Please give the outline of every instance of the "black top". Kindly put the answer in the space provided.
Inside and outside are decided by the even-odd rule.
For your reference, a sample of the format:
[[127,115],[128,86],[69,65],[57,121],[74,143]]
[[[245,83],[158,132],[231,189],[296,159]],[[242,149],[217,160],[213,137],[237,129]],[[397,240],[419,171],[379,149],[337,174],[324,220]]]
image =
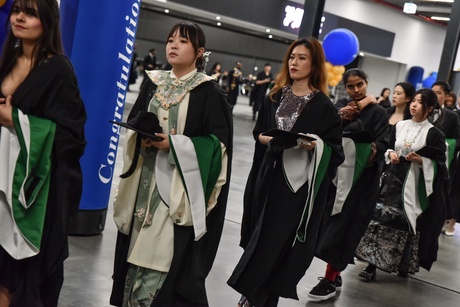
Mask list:
[[[18,87],[13,95],[12,106],[21,110],[25,114],[48,119],[56,123],[56,129],[52,155],[52,168],[50,176],[51,180],[48,198],[45,221],[40,252],[37,256],[17,261],[11,259],[4,250],[0,248],[0,284],[14,291],[13,306],[31,306],[36,305],[35,297],[30,296],[30,289],[37,289],[44,278],[48,278],[53,274],[60,276],[56,272],[68,256],[67,233],[67,224],[69,217],[69,211],[75,212],[79,206],[82,190],[82,175],[79,160],[83,154],[86,143],[84,132],[84,126],[86,119],[86,111],[78,89],[77,79],[72,66],[68,59],[62,55],[56,55],[39,64]],[[50,289],[50,291],[59,291],[59,289]]]

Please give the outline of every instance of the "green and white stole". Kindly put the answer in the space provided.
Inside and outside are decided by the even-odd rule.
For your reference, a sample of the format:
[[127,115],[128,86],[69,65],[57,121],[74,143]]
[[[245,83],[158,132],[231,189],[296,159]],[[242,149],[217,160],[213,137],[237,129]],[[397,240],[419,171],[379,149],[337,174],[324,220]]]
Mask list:
[[446,165],[449,171],[452,162],[454,158],[455,151],[456,145],[456,140],[452,138],[446,138]]
[[321,138],[316,135],[311,135],[317,139],[313,153],[297,146],[283,151],[282,163],[284,175],[287,184],[293,193],[296,193],[301,186],[308,182],[308,193],[302,216],[298,225],[293,245],[298,241],[304,243],[306,239],[308,225],[318,191],[327,173],[328,168],[332,151],[329,145],[325,144]]
[[371,151],[371,143],[356,143],[349,138],[342,138],[342,142],[345,158],[344,162],[338,167],[336,176],[333,181],[333,184],[337,187],[335,200],[331,214],[331,216],[338,214],[342,211],[343,206],[349,195],[362,173],[368,162]]
[[0,138],[0,196],[0,245],[15,259],[24,259],[36,255],[40,252],[40,248],[44,224],[49,191],[52,149],[55,135],[56,127],[55,123],[46,119],[25,115],[18,108],[14,108],[12,113],[14,128],[1,127]]
[[435,178],[437,169],[435,161],[428,158],[422,157],[423,162],[421,166],[414,162],[411,163],[410,167],[403,186],[402,199],[404,206],[405,217],[410,226],[410,232],[414,234],[416,233],[416,220],[421,213],[429,207],[429,197],[433,192]]
[[[209,199],[218,179],[222,166],[222,153],[220,141],[216,136],[211,134],[210,136],[189,137],[182,135],[170,135],[169,139],[171,147],[170,150],[174,159],[175,166],[180,175],[182,183],[185,189],[190,206],[196,242],[206,233],[206,210]],[[155,167],[156,181],[159,194],[165,204],[169,205],[172,178],[175,167],[168,162],[168,153],[164,151],[158,151]]]

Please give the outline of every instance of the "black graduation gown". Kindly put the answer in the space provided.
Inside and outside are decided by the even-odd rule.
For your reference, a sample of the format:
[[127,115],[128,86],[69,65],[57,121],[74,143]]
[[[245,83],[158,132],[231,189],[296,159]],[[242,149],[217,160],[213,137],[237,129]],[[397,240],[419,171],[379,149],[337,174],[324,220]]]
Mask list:
[[[434,263],[437,259],[437,254],[439,247],[438,241],[445,219],[448,203],[446,199],[446,183],[449,179],[448,171],[445,164],[446,158],[444,154],[440,154],[434,158],[437,166],[437,172],[433,189],[433,193],[429,198],[429,207],[421,214],[417,220],[417,230],[420,234],[418,250],[418,254],[420,262],[420,266],[429,271]],[[427,145],[445,150],[445,138],[443,132],[436,128],[431,128],[428,133],[426,141]]]
[[[446,205],[445,204],[445,185],[448,175],[445,163],[446,158],[444,152],[446,148],[444,135],[439,129],[432,127],[428,132],[426,140],[426,145],[441,149],[441,153],[434,157],[429,157],[435,161],[437,170],[432,193],[429,198],[429,207],[418,217],[416,228],[420,235],[418,245],[418,256],[420,266],[430,271],[433,262],[437,260],[438,242],[438,238],[445,220]],[[404,221],[406,225],[402,226],[396,221],[392,219],[381,219],[381,215],[377,209],[374,220],[378,220],[380,224],[392,228],[401,230],[405,227],[409,227],[405,219],[401,217]],[[372,256],[361,257],[365,254],[373,254],[372,245],[369,249],[365,248],[369,246],[368,237],[372,237],[366,233],[363,238],[362,244],[365,241],[367,246],[358,248],[359,252],[357,254],[358,258],[365,261],[369,261],[376,258]],[[391,199],[395,197],[392,191],[386,194],[386,191],[391,191],[395,182],[384,182],[380,198],[382,203],[391,203]],[[395,172],[407,171],[407,167],[405,168],[399,164],[393,165],[388,166],[388,173]],[[390,145],[393,149],[396,138],[395,136],[396,130],[395,128],[390,136]],[[387,255],[385,258],[391,259],[392,255]],[[407,251],[404,251],[405,254],[408,258]],[[406,264],[402,263],[401,268]],[[399,197],[397,201],[402,201]]]
[[[384,166],[384,153],[388,147],[388,122],[386,110],[378,105],[371,104],[362,110],[355,122],[351,123],[343,128],[345,132],[349,127],[358,125],[364,129],[369,131],[373,142],[376,144],[377,152],[373,162],[364,169],[360,177],[346,199],[341,212],[332,216],[330,215],[333,207],[337,189],[335,185],[331,185],[328,194],[327,207],[316,256],[333,266],[335,270],[342,271],[346,268],[349,263],[353,263],[354,254],[362,236],[365,232],[370,221],[374,210],[379,190],[379,182]],[[339,108],[344,106],[349,102],[345,100],[337,103]]]
[[446,208],[447,212],[446,217],[448,219],[453,218],[457,219],[459,210],[460,196],[460,189],[455,188],[451,188],[460,185],[460,164],[458,160],[458,152],[460,148],[460,127],[459,114],[446,108],[442,108],[442,119],[439,119],[432,124],[444,133],[446,138],[450,138],[455,139],[457,143],[453,160],[451,163],[449,170],[449,180],[445,182],[447,185],[445,188],[447,194],[446,197]]
[[[332,151],[328,172],[317,195],[304,242],[297,242],[293,245],[308,193],[308,183],[304,184],[295,194],[290,190],[285,181],[281,165],[282,151],[274,151],[257,142],[257,135],[276,127],[275,114],[280,102],[273,102],[267,96],[263,103],[253,132],[256,139],[256,146],[253,165],[245,191],[241,246],[245,247],[244,253],[228,282],[230,286],[247,297],[251,304],[262,307],[270,294],[297,299],[296,286],[313,259],[319,228],[324,210],[325,197],[330,182],[335,174],[337,166],[343,161],[340,118],[329,98],[324,93],[317,93],[302,111],[291,131],[317,134],[331,147]],[[275,99],[279,101],[280,94]]]
[[[170,270],[160,291],[151,306],[158,307],[170,306],[181,307],[208,306],[205,285],[205,279],[211,268],[216,255],[223,228],[231,171],[233,131],[233,125],[229,104],[224,91],[215,81],[202,83],[190,92],[190,98],[184,134],[190,137],[196,136],[207,135],[211,133],[215,134],[226,147],[228,156],[227,175],[227,183],[223,186],[216,205],[206,218],[207,233],[199,241],[195,242],[193,227],[187,227],[174,225],[174,253]],[[113,285],[110,303],[116,306],[122,306],[125,281],[127,270],[129,265],[126,261],[129,247],[130,236],[118,232],[114,264]],[[140,111],[146,111],[156,87],[149,78],[141,91],[129,115],[128,120],[133,117]]]
[[86,119],[86,112],[80,95],[76,77],[71,64],[65,56],[57,55],[48,59],[36,67],[16,90],[13,96],[12,105],[26,114],[48,119],[56,123],[56,131],[53,145],[51,179],[40,253],[35,256],[22,260],[13,260],[0,246],[0,283],[15,293],[11,306],[40,306],[44,301],[46,306],[56,305],[63,280],[63,262],[68,256],[67,224],[70,212],[76,212],[80,202],[82,190],[82,175],[79,160],[83,154],[86,143],[84,133],[84,126]]

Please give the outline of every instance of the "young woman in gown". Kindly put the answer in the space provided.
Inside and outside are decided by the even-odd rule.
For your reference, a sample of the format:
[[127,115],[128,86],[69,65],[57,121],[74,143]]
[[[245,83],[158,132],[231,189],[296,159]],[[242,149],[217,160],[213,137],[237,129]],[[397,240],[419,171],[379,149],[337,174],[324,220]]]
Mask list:
[[158,119],[163,132],[156,134],[161,140],[153,139],[133,130],[128,130],[124,154],[123,173],[114,205],[114,219],[119,231],[116,246],[111,304],[118,306],[208,306],[205,284],[205,279],[213,264],[223,227],[229,185],[232,147],[232,120],[227,96],[214,78],[202,73],[206,42],[204,33],[198,25],[192,22],[184,21],[174,25],[167,36],[166,49],[167,61],[173,66],[171,71],[155,70],[147,72],[148,79],[142,89],[128,117],[129,122],[145,112]]
[[[361,69],[354,68],[344,72],[343,79],[349,97],[338,101],[336,105],[339,109],[339,114],[342,119],[343,135],[342,142],[344,150],[345,160],[343,164],[339,166],[335,180],[329,191],[326,212],[320,234],[316,256],[327,263],[325,275],[319,278],[319,283],[309,292],[308,296],[311,300],[318,301],[325,300],[333,297],[342,286],[341,272],[350,264],[354,264],[354,256],[355,250],[371,219],[379,191],[379,183],[384,165],[384,154],[388,146],[388,122],[385,109],[378,105],[374,96],[367,94],[368,81],[367,76]],[[365,138],[359,135],[364,133],[368,134]]]
[[[422,89],[417,91],[410,105],[411,119],[398,122],[390,138],[391,149],[386,152],[385,156],[388,166],[375,213],[356,251],[356,255],[359,259],[370,263],[360,275],[368,281],[376,279],[376,268],[389,272],[397,272],[400,276],[405,277],[418,271],[420,266],[428,270],[436,259],[438,246],[437,242],[445,217],[444,187],[447,176],[444,134],[427,120],[437,105],[436,93],[429,89]],[[429,148],[424,153],[418,151]]]
[[86,114],[79,90],[76,76],[70,62],[63,54],[60,35],[58,3],[54,0],[15,0],[8,17],[7,36],[4,45],[0,69],[1,96],[0,103],[0,306],[57,306],[64,275],[64,261],[68,256],[67,226],[70,214],[78,209],[82,190],[82,175],[79,161],[86,144],[84,133]]
[[[324,52],[319,42],[313,38],[295,40],[289,47],[283,61],[282,67],[276,78],[274,87],[261,106],[253,133],[255,140],[255,149],[253,165],[248,180],[244,197],[244,209],[240,244],[245,250],[228,283],[232,287],[243,295],[238,305],[253,306],[276,306],[280,296],[297,299],[296,285],[303,276],[314,256],[320,223],[324,210],[326,193],[338,165],[343,161],[340,118],[334,106],[328,96],[327,77]],[[288,142],[282,137],[272,137],[263,134],[275,128],[296,133],[309,133],[314,135],[317,141],[293,143]]]

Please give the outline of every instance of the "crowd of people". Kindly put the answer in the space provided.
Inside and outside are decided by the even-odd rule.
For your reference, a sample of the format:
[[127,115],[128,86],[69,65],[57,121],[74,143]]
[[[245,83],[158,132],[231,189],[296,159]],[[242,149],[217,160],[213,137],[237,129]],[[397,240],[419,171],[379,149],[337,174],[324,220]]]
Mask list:
[[[369,282],[376,280],[377,269],[403,277],[417,273],[421,267],[429,271],[437,257],[439,234],[453,235],[459,212],[460,190],[453,188],[460,180],[458,157],[460,145],[460,124],[456,98],[447,82],[437,80],[431,88],[416,89],[408,82],[396,83],[390,100],[391,89],[384,88],[379,99],[367,92],[369,78],[360,68],[351,68],[342,75],[347,97],[333,104],[328,86],[324,50],[316,38],[302,38],[294,41],[286,51],[280,70],[274,78],[269,62],[253,79],[254,86],[250,95],[254,122],[254,154],[244,193],[240,245],[245,250],[226,283],[242,295],[237,306],[277,306],[280,297],[297,299],[297,285],[316,256],[327,263],[324,276],[308,295],[312,301],[322,301],[333,297],[343,284],[341,274],[356,258],[368,264],[358,276]],[[240,61],[226,74],[216,62],[206,74],[206,37],[200,26],[189,20],[174,25],[166,37],[165,49],[170,70],[157,69],[154,48],[143,61],[144,73],[140,92],[126,122],[114,123],[128,128],[123,153],[123,171],[114,204],[114,219],[118,229],[110,304],[117,306],[209,306],[204,282],[215,260],[223,228],[231,175],[233,151],[233,111],[244,78]],[[53,0],[16,0],[9,14],[9,25],[0,66],[0,145],[2,178],[0,182],[0,306],[57,306],[63,279],[63,263],[68,254],[66,229],[69,214],[77,208],[81,195],[82,177],[79,161],[86,144],[84,130],[86,114],[72,66],[62,53],[57,2]]]

